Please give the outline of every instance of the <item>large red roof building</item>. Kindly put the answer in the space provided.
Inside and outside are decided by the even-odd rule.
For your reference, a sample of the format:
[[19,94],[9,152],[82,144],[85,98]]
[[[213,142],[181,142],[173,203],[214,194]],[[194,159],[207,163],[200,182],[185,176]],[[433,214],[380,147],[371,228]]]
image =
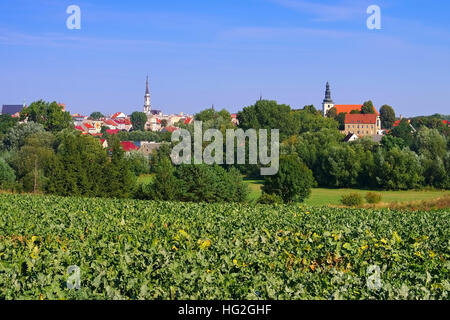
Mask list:
[[350,133],[356,134],[360,137],[368,135],[373,136],[378,134],[381,129],[381,122],[380,117],[376,114],[346,114],[345,121],[345,128],[344,132],[347,136]]
[[[353,111],[361,111],[363,106],[362,104],[335,104],[331,98],[331,92],[329,83],[327,81],[326,88],[325,97],[322,105],[323,107],[323,116],[326,117],[329,110],[333,108],[333,107],[336,108],[336,114],[345,113],[349,114]],[[375,112],[378,117],[379,113],[375,108]]]

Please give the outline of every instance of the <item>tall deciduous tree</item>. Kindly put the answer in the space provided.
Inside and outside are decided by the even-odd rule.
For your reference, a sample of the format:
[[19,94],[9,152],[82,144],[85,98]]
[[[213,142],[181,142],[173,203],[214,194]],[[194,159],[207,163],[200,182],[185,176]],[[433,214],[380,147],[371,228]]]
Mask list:
[[391,134],[395,137],[403,139],[404,142],[406,146],[411,147],[414,141],[414,131],[407,119],[403,119],[400,123],[399,125],[392,129]]
[[396,115],[394,110],[391,106],[387,105],[383,105],[380,109],[380,113],[381,123],[383,129],[391,129],[396,119]]
[[15,118],[8,114],[2,114],[4,115],[0,115],[0,134],[5,134],[8,130],[16,125],[19,119],[17,118]]
[[9,129],[3,138],[3,148],[10,151],[13,150],[17,150],[21,148],[25,144],[25,140],[31,135],[35,133],[44,132],[44,127],[40,124],[32,122],[27,123],[19,124]]
[[41,132],[30,135],[25,141],[25,144],[18,153],[14,153],[13,162],[13,166],[16,171],[18,180],[21,184],[25,192],[37,192],[43,191],[48,180],[49,173],[52,169],[50,166],[53,160],[54,154],[54,148],[55,138],[53,134],[49,132]]
[[361,113],[364,114],[372,114],[376,113],[373,103],[370,99],[369,101],[364,102],[363,107],[361,109]]
[[73,123],[72,118],[69,112],[64,112],[61,106],[56,102],[47,102],[40,100],[32,103],[29,107],[23,109],[21,113],[21,120],[28,119],[28,121],[32,121],[43,125],[46,130],[55,132],[63,130],[63,129],[73,127]]
[[131,116],[131,121],[133,126],[133,130],[136,131],[145,131],[145,125],[147,121],[147,116],[145,113],[141,112],[133,112]]
[[263,192],[269,194],[274,194],[280,196],[285,203],[294,202],[302,202],[309,197],[312,188],[314,184],[314,179],[311,171],[296,155],[292,155],[288,156],[281,156],[280,161],[279,172],[273,176],[266,176],[264,181]]
[[95,111],[97,112],[93,112],[90,116],[91,119],[96,120],[103,118],[104,118],[104,116],[101,112]]

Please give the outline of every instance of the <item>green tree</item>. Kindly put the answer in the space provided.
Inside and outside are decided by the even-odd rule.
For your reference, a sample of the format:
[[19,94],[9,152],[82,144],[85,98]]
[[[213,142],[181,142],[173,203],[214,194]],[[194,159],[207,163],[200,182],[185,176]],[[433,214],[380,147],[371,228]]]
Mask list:
[[91,113],[90,118],[94,120],[98,120],[105,117],[101,112],[96,111],[96,112]]
[[16,125],[19,119],[11,116],[12,115],[7,114],[4,114],[0,115],[0,134],[5,134],[8,130]]
[[148,174],[150,170],[149,158],[142,153],[138,151],[133,151],[128,153],[125,157],[125,158],[128,163],[130,169],[137,177],[144,174]]
[[32,121],[43,125],[46,131],[60,131],[64,129],[73,127],[73,123],[72,118],[69,112],[64,112],[61,107],[57,102],[53,102],[49,103],[42,100],[33,103],[28,107],[23,109],[21,113],[21,120],[29,119],[27,121]]
[[303,111],[308,112],[315,115],[319,115],[322,113],[316,109],[314,105],[308,105],[303,108]]
[[353,147],[347,144],[341,144],[330,147],[321,154],[320,168],[321,170],[317,178],[320,185],[332,187],[357,187],[358,177],[361,171],[361,165],[359,155]]
[[447,186],[447,178],[448,180],[446,168],[443,160],[438,157],[434,157],[430,158],[426,155],[420,156],[421,164],[423,169],[423,173],[425,185],[432,186],[432,187],[445,189]]
[[395,137],[400,138],[403,140],[406,145],[406,146],[411,147],[414,141],[414,131],[410,124],[408,120],[404,119],[403,119],[398,126],[391,130],[390,134]]
[[423,173],[420,161],[418,155],[407,148],[401,150],[398,148],[394,148],[386,152],[382,149],[380,149],[376,152],[374,157],[376,173],[376,179],[379,187],[384,189],[399,190],[405,190],[419,188],[423,185]]
[[172,164],[170,158],[166,157],[162,157],[154,167],[154,171],[155,175],[151,184],[147,186],[143,186],[144,188],[144,192],[148,199],[156,200],[171,201],[179,199],[181,191],[181,182],[174,176],[175,170]]
[[380,109],[380,111],[381,125],[383,129],[392,129],[393,125],[396,120],[396,115],[394,110],[391,106],[387,105],[383,105]]
[[281,197],[285,203],[294,202],[302,202],[309,197],[312,188],[314,184],[314,179],[311,171],[295,154],[290,156],[281,156],[280,161],[279,171],[276,175],[270,176],[266,176],[264,182],[263,191],[264,193],[277,195]]
[[145,113],[141,112],[133,112],[131,116],[131,120],[133,127],[133,131],[145,131],[145,125],[147,121],[147,116]]
[[[228,111],[224,109],[217,111],[211,108],[212,109],[207,109],[195,114],[194,119],[197,121],[202,121],[204,131],[210,129],[218,129],[224,134],[227,129],[234,129],[234,126],[231,120],[231,115]],[[192,131],[193,123],[187,126],[188,131]]]
[[132,195],[136,182],[136,178],[131,171],[128,163],[125,158],[125,154],[119,140],[117,136],[112,136],[109,142],[110,146],[110,152],[111,154],[110,161],[108,164],[106,172],[108,177],[107,191],[106,192],[109,197],[118,198],[128,198]]
[[16,152],[12,162],[17,174],[17,177],[22,186],[23,191],[30,192],[39,192],[43,191],[48,181],[48,175],[50,175],[51,167],[52,161],[53,163],[55,138],[53,134],[49,132],[41,132],[30,135],[26,138],[24,146],[17,152]]
[[16,178],[14,170],[13,170],[3,158],[0,158],[0,187],[3,188],[10,188],[11,185],[15,182]]
[[[279,129],[281,139],[283,140],[292,135],[298,134],[300,130],[301,120],[298,116],[299,113],[294,111],[287,105],[280,105],[275,101],[261,100],[256,102],[253,106],[246,107],[238,113],[237,117],[239,121],[239,127],[245,130],[252,129]],[[309,115],[305,115],[305,119],[309,117],[313,118],[315,116],[307,112],[303,112]]]
[[447,141],[445,137],[441,135],[437,129],[430,129],[426,127],[421,127],[415,136],[413,145],[413,149],[419,154],[424,155],[430,159],[440,157],[438,158],[443,159],[447,152]]
[[372,101],[370,100],[365,102],[364,101],[363,107],[361,109],[361,113],[364,114],[375,114],[376,112]]
[[238,171],[234,169],[228,171],[217,165],[210,165],[202,164],[200,165],[181,165],[177,167],[175,175],[181,183],[180,184],[181,193],[179,198],[183,201],[198,202],[241,202],[245,201],[248,193],[248,186],[243,182],[242,177]]
[[444,161],[444,165],[446,172],[446,178],[444,182],[443,188],[446,189],[450,189],[450,150],[444,158],[443,163]]
[[40,124],[32,122],[27,123],[19,124],[9,129],[3,138],[3,148],[7,150],[17,150],[21,148],[25,143],[26,138],[35,133],[44,132],[44,127]]
[[383,147],[387,150],[390,150],[396,147],[397,148],[402,149],[407,146],[405,142],[402,138],[396,137],[392,135],[387,135],[383,136],[381,143]]

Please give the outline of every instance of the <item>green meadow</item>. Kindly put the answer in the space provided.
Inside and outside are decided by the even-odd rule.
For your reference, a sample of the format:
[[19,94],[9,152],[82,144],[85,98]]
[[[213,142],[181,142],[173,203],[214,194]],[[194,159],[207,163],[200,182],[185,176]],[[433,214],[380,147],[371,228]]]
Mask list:
[[[411,190],[407,191],[374,191],[382,194],[383,197],[382,202],[391,203],[395,202],[400,203],[425,200],[430,200],[442,197],[450,194],[450,191],[434,190]],[[338,189],[314,188],[309,198],[305,200],[305,205],[312,206],[341,205],[340,200],[342,195],[352,193],[359,193],[365,196],[367,192],[371,192],[371,190],[353,189]],[[250,201],[256,200],[260,197],[263,181],[259,180],[245,180],[249,185],[251,191],[249,197]]]

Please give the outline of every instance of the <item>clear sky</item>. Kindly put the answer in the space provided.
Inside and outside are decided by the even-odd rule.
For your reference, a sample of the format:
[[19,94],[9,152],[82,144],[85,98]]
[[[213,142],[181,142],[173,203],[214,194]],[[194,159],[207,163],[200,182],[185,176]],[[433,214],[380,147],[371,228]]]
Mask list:
[[[153,108],[169,113],[192,113],[213,106],[234,112],[254,103],[261,96],[299,108],[311,103],[320,108],[324,95],[326,81],[330,81],[334,102],[341,104],[356,104],[371,99],[378,108],[383,104],[391,104],[403,116],[450,112],[450,0],[229,0],[145,0],[0,0],[0,104],[19,104],[42,99],[66,103],[70,111],[88,114],[97,110],[109,115],[117,111],[128,113],[143,108],[146,77],[149,73]],[[66,28],[67,7],[74,4],[81,8],[81,30],[70,30]],[[380,5],[382,30],[369,30],[366,25],[368,5]]]

